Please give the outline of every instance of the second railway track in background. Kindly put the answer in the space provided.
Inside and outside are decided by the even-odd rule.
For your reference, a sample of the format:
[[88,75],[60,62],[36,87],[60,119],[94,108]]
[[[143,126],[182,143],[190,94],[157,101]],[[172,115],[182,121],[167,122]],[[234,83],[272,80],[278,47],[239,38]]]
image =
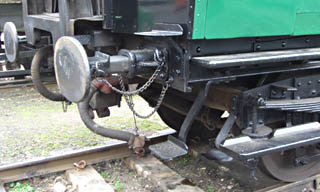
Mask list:
[[[90,165],[109,160],[120,159],[130,157],[132,153],[125,142],[117,141],[105,145],[88,149],[78,150],[70,153],[32,160],[0,166],[0,192],[1,190],[1,184],[17,181],[34,177],[67,170],[74,168],[73,163],[85,160],[89,166]],[[304,180],[293,183],[287,183],[277,182],[265,176],[258,176],[258,180],[256,181],[249,182],[249,171],[242,171],[245,169],[240,164],[234,163],[232,165],[234,169],[229,169],[227,165],[221,165],[213,161],[207,161],[202,155],[204,149],[209,147],[205,145],[196,146],[191,148],[190,153],[192,156],[196,156],[206,162],[209,167],[228,169],[228,175],[243,184],[245,183],[247,190],[259,192],[313,192],[320,191],[320,175],[317,175]],[[150,141],[148,144],[153,143],[157,143],[166,140],[167,136],[175,132],[172,130],[165,130],[156,135],[149,137]],[[144,161],[152,161],[153,158],[149,156],[144,159],[142,158],[138,159],[137,162]],[[260,183],[264,183],[263,187],[261,187]],[[271,184],[267,186],[265,186],[266,184]]]

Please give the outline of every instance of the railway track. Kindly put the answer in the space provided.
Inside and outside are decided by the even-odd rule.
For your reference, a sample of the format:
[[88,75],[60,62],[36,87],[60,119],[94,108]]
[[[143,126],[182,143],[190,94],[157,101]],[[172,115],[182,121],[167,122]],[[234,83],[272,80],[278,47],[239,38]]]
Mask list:
[[[132,153],[125,142],[117,141],[110,141],[107,145],[101,146],[88,149],[78,150],[70,153],[22,162],[4,165],[0,166],[0,191],[3,192],[4,190],[3,184],[26,179],[34,177],[67,170],[74,168],[74,163],[82,160],[86,161],[88,165],[95,164],[103,161],[126,158],[132,156]],[[248,186],[248,190],[258,192],[315,192],[320,191],[320,175],[317,175],[304,180],[293,183],[282,183],[260,175],[258,174],[258,181],[247,182],[251,179],[245,176],[249,175],[240,164],[233,162],[232,165],[235,170],[228,171],[231,177],[233,177],[243,183],[245,182]],[[215,162],[206,160],[201,154],[203,150],[208,146],[202,146],[192,147],[191,151],[191,155],[200,157],[204,161],[208,161],[208,166],[220,169],[223,167],[226,169],[233,168],[226,165],[221,165]],[[165,130],[156,135],[150,136],[150,140],[149,144],[156,143],[166,140],[168,135],[175,133],[173,130]],[[156,161],[150,156],[144,159],[139,159],[134,163],[128,163],[130,165],[144,161]],[[155,163],[157,167],[155,168],[158,170],[160,161]],[[151,170],[149,162],[147,168],[148,172]]]
[[[126,142],[118,141],[112,141],[108,144],[101,146],[88,149],[79,150],[64,154],[38,159],[22,162],[4,165],[0,166],[0,183],[6,183],[25,179],[46,174],[50,173],[57,172],[73,168],[73,163],[78,162],[84,160],[89,164],[94,164],[102,161],[114,159],[118,159],[130,156],[132,153],[128,146]],[[160,132],[159,134],[148,137],[150,140],[149,144],[164,141],[168,135],[175,133],[172,129]]]

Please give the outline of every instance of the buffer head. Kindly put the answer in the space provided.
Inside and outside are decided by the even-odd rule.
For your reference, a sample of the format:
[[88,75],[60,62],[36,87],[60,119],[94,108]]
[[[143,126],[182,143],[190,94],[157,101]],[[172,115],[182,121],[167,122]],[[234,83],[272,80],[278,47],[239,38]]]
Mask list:
[[77,39],[70,37],[65,36],[60,38],[57,42],[55,46],[54,55],[54,63],[56,78],[61,92],[69,101],[77,103],[83,101],[88,94],[90,89],[90,84],[91,80],[90,69],[88,58],[85,50],[81,43]]
[[3,29],[4,36],[4,40],[5,50],[6,56],[9,62],[15,62],[18,60],[19,52],[19,46],[18,35],[16,27],[14,23],[10,22],[6,22]]

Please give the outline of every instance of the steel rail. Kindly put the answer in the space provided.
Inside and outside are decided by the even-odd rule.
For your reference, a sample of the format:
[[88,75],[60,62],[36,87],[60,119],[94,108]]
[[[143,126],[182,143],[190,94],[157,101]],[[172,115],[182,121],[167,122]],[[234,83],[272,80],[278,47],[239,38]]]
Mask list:
[[281,183],[255,191],[256,192],[320,192],[320,174],[318,175],[316,175],[303,180],[292,183]]
[[[128,146],[126,142],[113,140],[102,146],[94,147],[87,149],[82,149],[59,155],[52,156],[15,163],[7,164],[0,166],[0,184],[2,184],[25,179],[46,174],[63,171],[73,168],[73,163],[78,162],[84,160],[89,164],[93,164],[104,161],[109,160],[122,158],[130,156],[132,153]],[[175,133],[175,131],[171,129],[167,129],[149,137],[148,136],[149,141],[147,145],[156,143],[161,142],[167,139],[167,136]]]

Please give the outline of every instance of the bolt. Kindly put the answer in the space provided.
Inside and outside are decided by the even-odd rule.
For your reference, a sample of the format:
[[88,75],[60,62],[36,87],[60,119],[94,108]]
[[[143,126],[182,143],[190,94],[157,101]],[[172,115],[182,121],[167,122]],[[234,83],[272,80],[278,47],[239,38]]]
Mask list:
[[320,80],[316,81],[319,83],[320,83]]
[[256,49],[259,50],[261,49],[261,45],[259,44],[257,44]]
[[263,124],[263,120],[259,120],[259,124]]
[[282,94],[285,95],[286,95],[287,91],[283,91]]
[[308,85],[311,85],[312,83],[312,81],[308,81]]
[[181,74],[181,71],[178,69],[176,69],[176,73],[177,75]]
[[199,45],[196,49],[196,52],[199,53],[201,52],[201,47]]
[[306,39],[305,42],[308,43],[311,41],[308,39]]
[[260,93],[259,92],[258,97],[262,97],[262,94]]
[[165,73],[161,73],[160,76],[160,78],[164,79],[165,77]]
[[313,95],[317,94],[316,93],[316,90],[313,89],[311,93]]
[[276,91],[272,90],[271,93],[272,95],[276,95],[278,93]]
[[299,87],[302,85],[301,82],[298,82],[297,85]]
[[251,120],[249,123],[249,126],[252,126],[253,124],[253,122]]
[[286,42],[282,42],[282,47],[286,47]]
[[257,101],[257,104],[260,106],[265,105],[265,100],[263,98],[259,98]]

